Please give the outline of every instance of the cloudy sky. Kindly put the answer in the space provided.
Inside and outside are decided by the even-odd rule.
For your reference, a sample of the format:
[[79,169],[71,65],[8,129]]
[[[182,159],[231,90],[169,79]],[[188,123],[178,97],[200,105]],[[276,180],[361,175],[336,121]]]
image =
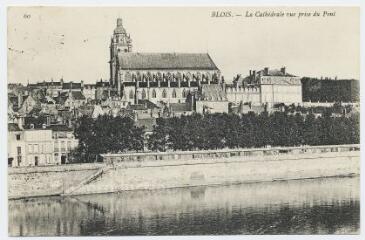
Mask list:
[[[58,80],[62,77],[67,81],[81,81],[91,83],[101,78],[109,80],[109,47],[110,39],[118,17],[123,18],[123,24],[133,41],[133,52],[208,52],[228,81],[238,73],[247,74],[250,69],[260,69],[264,67],[277,68],[286,66],[288,72],[301,76],[323,76],[345,78],[359,78],[359,10],[354,8],[242,8],[133,8],[39,7],[10,7],[8,11],[8,82],[26,83],[53,79]],[[331,12],[335,11],[335,17],[308,17],[304,18],[292,17],[244,17],[247,11],[254,13],[258,11],[293,12],[318,12],[322,15],[324,11]],[[234,17],[211,18],[212,11],[230,11]]]

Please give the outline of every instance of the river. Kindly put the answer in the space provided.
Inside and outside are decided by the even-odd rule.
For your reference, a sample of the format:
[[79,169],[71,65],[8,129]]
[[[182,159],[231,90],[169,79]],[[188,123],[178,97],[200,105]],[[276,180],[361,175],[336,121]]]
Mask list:
[[360,177],[351,178],[330,178],[245,184],[224,186],[214,186],[182,188],[147,191],[132,191],[117,193],[86,195],[67,197],[49,197],[9,200],[9,236],[51,236],[130,235],[176,235],[241,234],[359,234],[360,224]]

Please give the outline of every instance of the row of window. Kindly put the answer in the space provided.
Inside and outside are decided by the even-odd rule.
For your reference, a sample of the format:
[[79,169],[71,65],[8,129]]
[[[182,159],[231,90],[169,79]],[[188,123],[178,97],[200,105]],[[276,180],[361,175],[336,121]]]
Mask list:
[[171,73],[163,74],[160,73],[154,74],[149,73],[145,74],[140,74],[138,71],[137,74],[130,74],[128,71],[125,75],[125,80],[128,81],[135,81],[133,82],[140,81],[148,81],[146,80],[152,81],[163,80],[161,81],[172,80],[177,80],[179,79],[183,81],[194,80],[214,80],[218,79],[218,74],[216,73],[210,74],[212,73],[207,72],[206,74],[202,74],[198,72],[197,74],[193,74],[189,73],[185,74],[177,73],[176,75]]
[[[183,90],[181,96],[182,98],[186,98],[189,92],[190,91],[187,91]],[[164,89],[162,92],[162,98],[168,98],[168,94],[166,90]],[[129,99],[133,99],[135,94],[133,90],[130,90],[129,95]],[[147,94],[145,90],[143,89],[141,98],[144,99],[148,98],[147,97]],[[172,99],[173,98],[178,98],[177,93],[174,89],[171,94]],[[157,94],[155,90],[153,88],[151,95],[152,98],[156,98],[157,96]]]
[[29,144],[28,147],[28,152],[31,153],[41,153],[46,152],[47,146],[47,144]]
[[[65,152],[66,150],[66,143],[65,141],[61,141],[60,143],[60,147],[59,148],[59,144],[56,143],[54,146],[54,151],[57,152],[60,150],[62,151],[60,152]],[[71,141],[67,141],[67,150],[70,150],[71,148]]]

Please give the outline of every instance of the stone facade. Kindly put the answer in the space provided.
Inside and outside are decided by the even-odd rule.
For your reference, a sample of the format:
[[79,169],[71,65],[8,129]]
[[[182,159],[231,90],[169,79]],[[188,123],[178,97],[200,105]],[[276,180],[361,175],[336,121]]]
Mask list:
[[63,125],[53,125],[48,127],[46,126],[40,129],[24,129],[20,128],[18,124],[10,123],[8,126],[8,167],[24,167],[35,166],[56,165],[68,163],[68,155],[70,151],[78,146],[78,141],[75,137],[73,131],[69,128]]
[[220,76],[220,72],[208,54],[196,53],[133,53],[130,36],[123,27],[121,19],[117,19],[117,26],[111,39],[110,50],[110,86],[117,91],[118,95],[122,97],[122,100],[128,101],[132,104],[138,104],[138,100],[148,100],[154,103],[160,102],[171,103],[184,103],[188,94],[196,92],[201,84],[205,84],[218,83]]
[[229,101],[237,104],[241,103],[250,103],[257,105],[267,104],[268,106],[272,106],[277,103],[283,103],[288,105],[293,104],[302,104],[302,86],[300,77],[287,73],[285,67],[284,67],[279,70],[269,70],[269,67],[259,71],[250,71],[250,75],[242,79],[239,77],[235,79],[234,84],[226,86],[227,97]]

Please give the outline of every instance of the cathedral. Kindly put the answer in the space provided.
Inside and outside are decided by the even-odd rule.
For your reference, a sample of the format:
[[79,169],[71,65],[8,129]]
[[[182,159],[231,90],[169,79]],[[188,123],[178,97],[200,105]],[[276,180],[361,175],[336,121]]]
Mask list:
[[184,103],[189,95],[197,91],[202,84],[217,84],[220,78],[220,71],[211,58],[208,53],[140,53],[132,51],[132,39],[123,26],[122,19],[118,18],[116,27],[113,33],[110,44],[110,85],[124,101],[137,105],[139,100],[148,100],[154,103],[162,102],[167,103]]

